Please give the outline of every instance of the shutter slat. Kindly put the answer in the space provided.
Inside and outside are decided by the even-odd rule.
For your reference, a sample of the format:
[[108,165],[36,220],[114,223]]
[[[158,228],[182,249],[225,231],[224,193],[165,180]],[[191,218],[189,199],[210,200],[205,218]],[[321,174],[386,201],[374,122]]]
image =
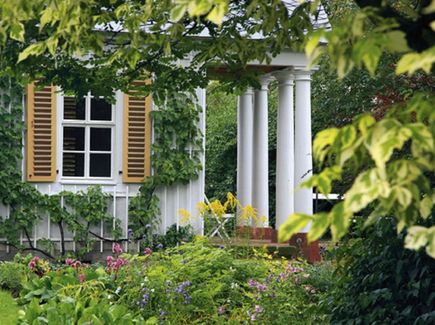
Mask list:
[[27,86],[26,108],[27,112],[27,141],[26,145],[27,149],[27,181],[32,182],[53,182],[56,177],[56,156],[55,152],[56,148],[56,109],[55,86],[47,86],[41,89],[35,86],[35,82]]
[[[132,91],[124,96],[124,121],[123,166],[123,181],[127,183],[138,183],[143,182],[146,177],[150,175],[150,169],[151,123],[150,118],[151,104],[152,100],[150,96],[146,97],[139,97],[136,95],[137,91]],[[132,83],[135,85],[143,85],[145,81],[139,81]]]

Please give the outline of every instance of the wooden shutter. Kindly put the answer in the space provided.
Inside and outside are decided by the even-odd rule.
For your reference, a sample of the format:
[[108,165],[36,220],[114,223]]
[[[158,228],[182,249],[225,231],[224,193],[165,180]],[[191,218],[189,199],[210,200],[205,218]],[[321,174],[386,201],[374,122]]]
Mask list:
[[[151,147],[151,122],[150,115],[152,103],[151,96],[146,97],[136,96],[137,91],[132,91],[124,95],[124,106],[123,163],[123,181],[127,183],[138,183],[143,182],[146,177],[150,175],[151,171],[150,161]],[[136,81],[135,85],[142,85],[146,83],[145,81]]]
[[33,83],[27,86],[26,108],[27,116],[26,120],[27,124],[26,153],[26,174],[26,179],[30,182],[53,182],[56,178],[56,95],[54,86],[46,86],[42,88],[37,87]]

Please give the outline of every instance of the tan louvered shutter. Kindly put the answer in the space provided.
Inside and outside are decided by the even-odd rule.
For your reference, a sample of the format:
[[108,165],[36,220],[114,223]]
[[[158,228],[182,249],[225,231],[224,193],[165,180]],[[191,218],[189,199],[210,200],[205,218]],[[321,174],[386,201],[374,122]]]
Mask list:
[[56,95],[54,86],[46,86],[41,88],[36,87],[33,83],[27,86],[26,109],[27,115],[26,119],[27,125],[26,149],[27,169],[26,179],[30,182],[51,182],[55,181],[56,175]]
[[[146,97],[142,97],[135,95],[136,91],[132,91],[124,96],[124,125],[123,148],[123,181],[127,183],[138,183],[143,182],[146,177],[150,175],[151,169],[150,165],[151,143],[151,123],[150,114],[152,102],[151,96]],[[135,85],[145,84],[145,81],[136,81]]]

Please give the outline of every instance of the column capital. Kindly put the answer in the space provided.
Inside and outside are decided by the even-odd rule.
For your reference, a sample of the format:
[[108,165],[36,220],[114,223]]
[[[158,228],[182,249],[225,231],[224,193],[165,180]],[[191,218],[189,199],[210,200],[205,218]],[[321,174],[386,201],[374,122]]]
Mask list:
[[271,81],[271,77],[269,76],[260,76],[258,80],[261,86],[260,90],[268,90],[268,86]]
[[243,93],[240,95],[244,96],[242,95],[249,95],[247,96],[252,95],[254,94],[254,91],[252,87],[247,87]]
[[271,75],[273,75],[279,83],[279,85],[286,85],[293,86],[295,77],[294,74],[295,73],[291,70],[283,70],[275,72]]
[[314,71],[310,70],[306,70],[303,68],[298,68],[293,71],[293,72],[295,76],[295,81],[311,81],[311,75],[312,75]]

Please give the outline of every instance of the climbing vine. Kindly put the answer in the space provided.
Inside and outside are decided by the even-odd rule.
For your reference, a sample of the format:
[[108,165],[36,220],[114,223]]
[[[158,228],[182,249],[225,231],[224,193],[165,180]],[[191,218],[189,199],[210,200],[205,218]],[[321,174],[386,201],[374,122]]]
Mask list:
[[129,220],[133,238],[137,240],[143,238],[158,226],[159,200],[155,192],[157,188],[178,183],[184,184],[197,177],[201,167],[200,154],[202,150],[202,135],[198,126],[201,107],[195,103],[195,98],[192,94],[175,92],[163,94],[165,96],[154,96],[154,102],[158,109],[152,112],[154,139],[152,150],[151,162],[154,173],[145,182],[141,187],[137,196],[131,200],[129,208]]
[[[197,176],[201,167],[200,154],[202,147],[201,133],[198,127],[200,106],[196,104],[194,96],[188,93],[168,93],[154,97],[155,106],[159,108],[152,112],[154,139],[151,156],[153,175],[147,178],[136,196],[129,201],[129,231],[127,238],[123,238],[119,220],[112,217],[108,212],[109,194],[104,193],[99,186],[89,187],[87,191],[81,191],[74,193],[66,191],[53,195],[47,195],[40,192],[32,185],[22,181],[22,148],[24,125],[22,121],[23,111],[22,97],[23,89],[16,81],[9,77],[0,77],[0,84],[0,157],[0,202],[10,207],[10,215],[3,215],[0,221],[0,237],[7,240],[3,243],[21,250],[31,250],[40,252],[48,257],[55,258],[56,254],[54,242],[43,238],[35,246],[33,230],[43,216],[49,216],[51,223],[58,227],[60,235],[60,254],[65,255],[68,250],[66,246],[66,231],[71,232],[76,245],[76,255],[82,255],[93,250],[96,242],[102,240],[110,242],[141,239],[157,229],[159,212],[159,201],[155,191],[161,186],[166,186],[176,183],[186,183]],[[106,233],[92,231],[102,223]],[[108,233],[111,238],[105,238]]]

